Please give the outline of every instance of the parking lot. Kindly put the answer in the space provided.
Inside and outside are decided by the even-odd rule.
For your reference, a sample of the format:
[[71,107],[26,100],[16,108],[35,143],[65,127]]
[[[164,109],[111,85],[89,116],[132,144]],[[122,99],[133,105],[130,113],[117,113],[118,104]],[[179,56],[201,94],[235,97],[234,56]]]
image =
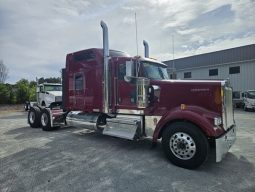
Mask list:
[[208,160],[203,166],[196,170],[188,170],[174,166],[166,159],[161,149],[160,142],[155,148],[151,149],[151,142],[147,140],[137,141],[130,141],[97,134],[83,129],[73,128],[64,128],[50,132],[45,132],[40,129],[33,129],[28,126],[26,120],[26,112],[15,112],[0,115],[0,192],[19,191],[94,191],[153,191],[194,192],[194,191],[223,192],[234,191],[255,192],[255,112],[245,112],[241,110],[235,110],[235,117],[238,126],[237,141],[226,156],[221,163],[215,163],[213,154],[210,155]]

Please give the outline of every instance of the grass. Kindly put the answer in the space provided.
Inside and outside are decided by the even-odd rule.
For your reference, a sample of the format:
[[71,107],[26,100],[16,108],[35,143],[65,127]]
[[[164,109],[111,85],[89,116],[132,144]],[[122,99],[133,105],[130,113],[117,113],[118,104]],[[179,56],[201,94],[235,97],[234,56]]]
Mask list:
[[1,104],[0,107],[0,114],[7,114],[12,112],[23,111],[24,111],[24,105],[22,104],[17,104],[13,105],[9,104],[11,105],[5,104]]

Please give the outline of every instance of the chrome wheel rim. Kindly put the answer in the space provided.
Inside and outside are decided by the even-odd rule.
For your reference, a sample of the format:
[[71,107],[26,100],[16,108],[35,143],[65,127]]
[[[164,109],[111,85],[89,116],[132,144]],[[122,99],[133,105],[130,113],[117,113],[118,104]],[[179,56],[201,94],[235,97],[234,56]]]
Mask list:
[[178,158],[184,160],[188,160],[192,158],[195,155],[196,151],[196,145],[194,141],[191,136],[185,133],[181,132],[178,132],[171,136],[170,141],[170,148],[173,154]]
[[31,124],[32,122],[32,125],[35,121],[35,113],[32,111],[30,111],[29,116],[29,120]]
[[48,117],[46,113],[43,113],[41,117],[41,122],[42,126],[47,126],[48,122]]

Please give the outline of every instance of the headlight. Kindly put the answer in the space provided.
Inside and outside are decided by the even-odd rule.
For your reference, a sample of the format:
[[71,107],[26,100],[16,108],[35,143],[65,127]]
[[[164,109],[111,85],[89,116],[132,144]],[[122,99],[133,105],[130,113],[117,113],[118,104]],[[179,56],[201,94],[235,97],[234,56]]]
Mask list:
[[222,123],[222,118],[220,117],[215,117],[214,120],[214,125],[217,126],[221,125]]

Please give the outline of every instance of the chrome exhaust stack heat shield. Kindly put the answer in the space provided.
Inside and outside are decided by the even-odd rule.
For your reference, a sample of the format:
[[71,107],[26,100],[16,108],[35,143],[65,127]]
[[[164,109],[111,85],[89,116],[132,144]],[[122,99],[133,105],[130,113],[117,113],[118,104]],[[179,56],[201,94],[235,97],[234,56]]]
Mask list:
[[148,96],[150,81],[149,79],[142,77],[138,77],[136,81],[138,82],[136,82],[137,96],[137,107],[139,108],[143,108],[141,109],[148,107],[149,102],[148,100]]

